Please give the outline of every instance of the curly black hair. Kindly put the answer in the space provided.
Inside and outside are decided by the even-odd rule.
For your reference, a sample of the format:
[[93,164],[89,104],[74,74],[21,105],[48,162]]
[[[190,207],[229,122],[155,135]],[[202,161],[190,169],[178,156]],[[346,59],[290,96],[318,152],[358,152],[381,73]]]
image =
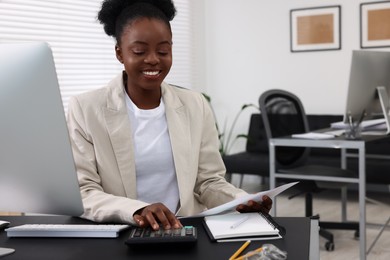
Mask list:
[[176,13],[176,10],[172,0],[103,0],[101,9],[98,13],[97,18],[101,24],[103,24],[106,34],[115,38],[118,43],[120,42],[120,38],[123,32],[123,28],[130,23],[135,20],[143,17],[159,19],[167,24],[170,29],[170,22],[174,17]]

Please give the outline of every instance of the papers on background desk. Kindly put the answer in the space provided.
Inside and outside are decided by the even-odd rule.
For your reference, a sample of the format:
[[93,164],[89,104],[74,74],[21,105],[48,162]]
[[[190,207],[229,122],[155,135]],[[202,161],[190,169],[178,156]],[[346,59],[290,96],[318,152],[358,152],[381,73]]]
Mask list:
[[[382,130],[387,128],[385,119],[383,118],[381,118],[379,119],[365,120],[360,123],[361,128],[363,129]],[[331,128],[336,129],[345,129],[349,128],[349,124],[342,121],[338,122],[331,123]]]
[[293,134],[292,137],[295,138],[312,139],[331,139],[335,137],[336,136],[328,133],[327,133],[307,132],[309,133],[295,134]]
[[292,137],[294,138],[313,139],[330,139],[339,136],[340,136],[346,131],[343,129],[340,129],[331,131],[323,132],[311,132],[300,134],[293,134]]
[[[205,211],[199,214],[194,215],[188,217],[202,217],[206,216],[213,215],[229,211],[233,211],[240,204],[246,204],[249,200],[262,201],[262,196],[266,195],[272,198],[279,194],[285,190],[293,186],[299,182],[293,182],[291,183],[285,184],[271,190],[270,190],[259,192],[255,194],[249,194],[238,198],[234,200],[224,204]],[[185,217],[180,217],[183,218],[187,218]]]

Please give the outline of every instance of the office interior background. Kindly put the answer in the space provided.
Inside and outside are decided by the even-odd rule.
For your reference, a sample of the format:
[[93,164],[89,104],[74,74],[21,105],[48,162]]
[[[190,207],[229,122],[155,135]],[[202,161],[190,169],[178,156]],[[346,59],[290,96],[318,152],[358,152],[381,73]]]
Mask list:
[[[218,120],[222,121],[226,118],[232,121],[232,116],[239,110],[241,105],[247,103],[258,104],[258,98],[263,91],[274,88],[284,89],[295,93],[302,101],[307,114],[344,114],[346,103],[352,50],[360,50],[360,4],[375,1],[346,0],[340,1],[326,0],[316,1],[294,0],[288,1],[284,0],[266,1],[251,0],[237,1],[233,0],[223,1],[207,1],[205,8],[206,12],[205,27],[206,75],[204,84],[207,92],[211,95]],[[302,8],[328,6],[341,5],[341,49],[329,51],[297,52],[291,53],[290,48],[290,10]],[[249,113],[244,113],[237,128],[237,133],[246,132],[249,120]],[[245,143],[242,139],[234,149],[242,150]],[[390,47],[376,50],[390,51]]]
[[[376,2],[373,0],[323,0],[319,1],[297,0],[275,0],[271,1],[251,0],[174,0],[178,12],[172,23],[174,60],[173,68],[165,81],[202,92],[210,96],[216,119],[221,128],[225,126],[230,127],[235,116],[243,104],[258,104],[258,98],[263,91],[273,88],[285,89],[294,93],[303,101],[307,114],[343,114],[346,102],[352,51],[360,49],[360,3]],[[37,0],[0,0],[0,42],[33,40],[48,41],[53,49],[65,110],[69,96],[94,88],[101,87],[122,69],[114,55],[114,41],[104,34],[102,27],[96,20],[96,14],[100,7],[102,0],[53,0],[49,1]],[[340,21],[341,25],[341,50],[303,52],[290,52],[290,11],[294,9],[331,6],[339,5],[341,9]],[[251,107],[241,115],[232,134],[246,133],[248,129],[250,114],[257,111]],[[245,145],[245,139],[237,141],[231,152],[243,150]],[[389,48],[376,49],[389,51]]]

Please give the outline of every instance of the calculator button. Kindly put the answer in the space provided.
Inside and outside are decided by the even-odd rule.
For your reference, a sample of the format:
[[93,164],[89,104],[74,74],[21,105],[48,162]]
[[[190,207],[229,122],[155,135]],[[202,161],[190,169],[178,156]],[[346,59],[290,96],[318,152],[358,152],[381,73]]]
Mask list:
[[171,230],[165,230],[164,232],[164,236],[171,236],[172,233]]
[[147,228],[149,229],[146,229],[143,235],[143,237],[150,237],[152,232],[151,229]]
[[159,229],[158,231],[154,231],[153,233],[155,238],[156,237],[162,237],[162,233]]
[[174,229],[173,232],[173,236],[181,236],[181,229]]
[[143,234],[142,233],[143,230],[139,228],[137,228],[136,231],[135,231],[133,236],[135,237],[139,237]]
[[185,231],[185,235],[187,236],[191,236],[193,233],[193,229],[191,228],[186,228]]

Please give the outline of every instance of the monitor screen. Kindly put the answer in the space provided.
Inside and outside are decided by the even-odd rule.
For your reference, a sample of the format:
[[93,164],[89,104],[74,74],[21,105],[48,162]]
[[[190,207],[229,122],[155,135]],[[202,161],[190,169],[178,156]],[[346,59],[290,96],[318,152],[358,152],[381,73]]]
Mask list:
[[0,44],[0,184],[0,212],[20,212],[78,216],[82,214],[83,210],[80,192],[62,102],[55,67],[51,50],[46,43],[19,43],[17,44]]
[[[346,109],[344,116],[344,121],[348,123],[349,117],[352,117],[353,121],[357,121],[364,113],[364,120],[379,118],[383,118],[383,111],[378,94],[377,87],[384,87],[388,95],[390,94],[390,52],[355,50],[352,54],[352,59],[350,75]],[[390,101],[386,100],[387,104]]]

